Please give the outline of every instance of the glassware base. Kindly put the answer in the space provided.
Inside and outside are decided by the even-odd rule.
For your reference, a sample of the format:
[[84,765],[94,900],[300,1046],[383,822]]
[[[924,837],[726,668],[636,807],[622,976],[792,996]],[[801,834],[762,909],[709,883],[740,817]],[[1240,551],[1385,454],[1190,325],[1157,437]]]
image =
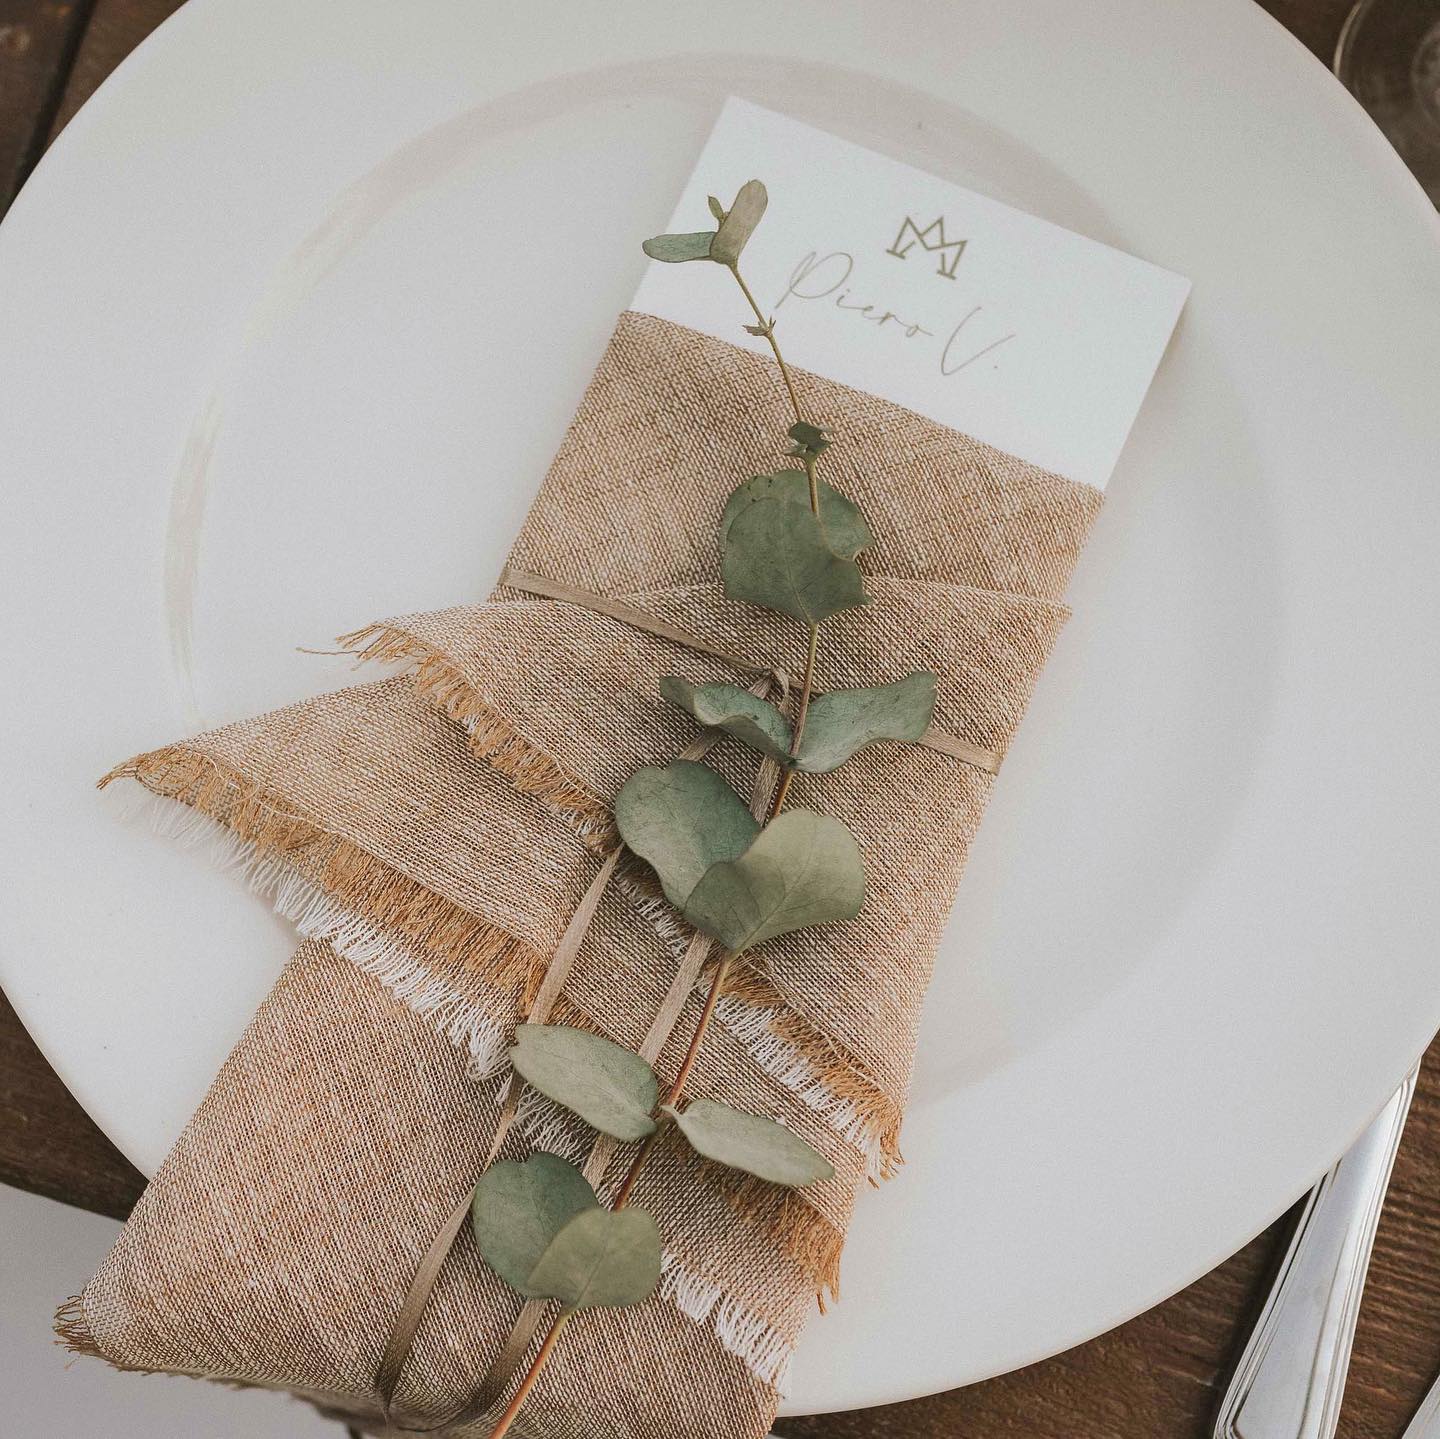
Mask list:
[[1433,202],[1440,206],[1440,0],[1359,0],[1342,29],[1334,61],[1335,73],[1369,113],[1420,182]]

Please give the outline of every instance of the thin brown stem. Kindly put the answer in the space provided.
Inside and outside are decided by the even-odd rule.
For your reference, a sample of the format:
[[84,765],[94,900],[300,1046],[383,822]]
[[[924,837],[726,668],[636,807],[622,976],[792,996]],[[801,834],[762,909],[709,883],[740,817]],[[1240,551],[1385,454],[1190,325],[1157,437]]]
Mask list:
[[[674,1079],[661,1102],[662,1106],[673,1106],[682,1095],[699,1053],[705,1035],[711,1023],[726,980],[737,956],[732,953],[725,955],[717,965],[707,997],[684,1057]],[[643,1142],[612,1204],[612,1209],[619,1210],[625,1206],[662,1133],[658,1126]]]
[[[799,693],[796,722],[793,730],[791,748],[792,760],[798,753],[804,731],[813,689],[814,674],[818,645],[819,625],[810,626],[806,661]],[[769,818],[773,819],[781,811],[787,798],[796,769],[787,766],[783,771],[770,807]]]
[[657,1122],[657,1127],[643,1142],[632,1163],[612,1204],[612,1208],[617,1211],[623,1209],[629,1201],[630,1196],[657,1144],[662,1131],[661,1125]]
[[818,485],[816,471],[817,467],[815,454],[807,454],[803,461],[808,483],[810,509],[818,519],[820,515],[820,507]]
[[510,1402],[500,1417],[491,1435],[491,1439],[501,1439],[508,1433],[519,1414],[530,1392],[551,1356],[560,1336],[574,1311],[566,1309],[558,1314],[544,1340],[530,1368],[525,1375]]
[[726,953],[717,965],[708,994],[685,1056],[664,1100],[664,1105],[673,1105],[682,1094],[697,1058],[705,1034],[711,1022],[726,980],[736,958],[735,953]]
[[737,264],[729,268],[763,331],[776,362],[790,400],[796,422],[803,423],[804,419],[795,385],[773,333],[773,322],[765,316],[740,272]]
[[773,819],[781,810],[787,798],[795,771],[789,767],[782,771],[781,778],[776,790],[769,813],[769,818]]
[[792,744],[792,753],[798,754],[799,746],[804,730],[813,693],[814,673],[818,648],[819,624],[810,625],[806,661],[798,700],[796,722]]

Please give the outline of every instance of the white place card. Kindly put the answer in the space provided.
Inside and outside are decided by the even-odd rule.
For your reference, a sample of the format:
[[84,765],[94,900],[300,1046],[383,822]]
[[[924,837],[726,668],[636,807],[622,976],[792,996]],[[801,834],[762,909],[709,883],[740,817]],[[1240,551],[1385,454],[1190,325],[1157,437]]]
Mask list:
[[[1106,484],[1184,304],[1190,282],[1157,266],[748,102],[728,99],[674,212],[670,229],[687,233],[712,225],[706,195],[728,202],[745,180],[758,176],[770,187],[771,206],[743,255],[742,271],[766,316],[773,315],[787,361],[924,414],[1037,465],[1100,488]],[[729,278],[710,265],[650,263],[632,307],[753,349],[765,343],[744,333],[744,300]]]

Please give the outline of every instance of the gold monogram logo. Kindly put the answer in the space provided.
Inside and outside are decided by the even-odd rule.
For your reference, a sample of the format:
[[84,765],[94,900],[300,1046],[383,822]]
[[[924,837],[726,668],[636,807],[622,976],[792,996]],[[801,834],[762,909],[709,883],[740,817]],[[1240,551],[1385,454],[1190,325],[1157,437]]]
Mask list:
[[954,280],[957,265],[968,243],[966,239],[947,239],[943,217],[938,217],[922,229],[911,217],[907,216],[903,221],[894,241],[885,253],[904,260],[918,240],[924,251],[938,254],[937,274]]

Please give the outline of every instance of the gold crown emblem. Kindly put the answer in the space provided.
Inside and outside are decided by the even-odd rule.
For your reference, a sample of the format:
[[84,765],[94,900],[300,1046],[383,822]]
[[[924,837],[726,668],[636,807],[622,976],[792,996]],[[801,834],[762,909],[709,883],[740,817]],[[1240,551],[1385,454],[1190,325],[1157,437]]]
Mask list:
[[947,239],[943,217],[938,217],[922,229],[911,217],[907,216],[903,221],[894,241],[886,253],[905,260],[918,240],[924,251],[938,254],[937,273],[954,280],[956,268],[968,242],[966,239]]

